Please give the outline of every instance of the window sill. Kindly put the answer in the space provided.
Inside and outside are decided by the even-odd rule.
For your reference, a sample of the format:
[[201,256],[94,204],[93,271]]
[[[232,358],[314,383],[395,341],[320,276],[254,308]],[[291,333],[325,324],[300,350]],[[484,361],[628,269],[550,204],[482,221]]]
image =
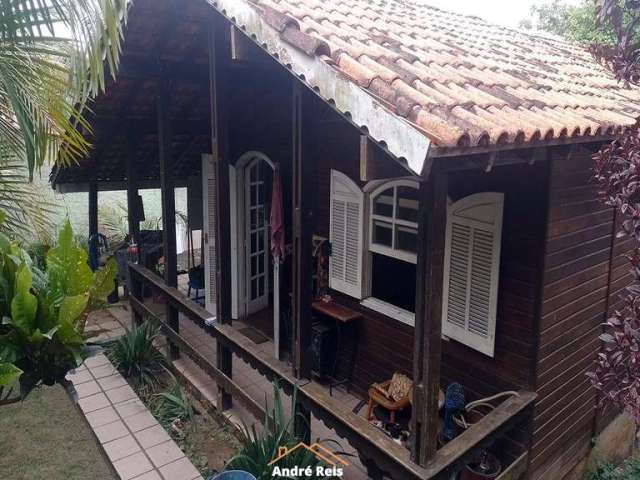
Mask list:
[[376,298],[372,297],[368,297],[360,301],[361,305],[391,318],[405,324],[413,327],[415,324],[415,313],[408,311]]

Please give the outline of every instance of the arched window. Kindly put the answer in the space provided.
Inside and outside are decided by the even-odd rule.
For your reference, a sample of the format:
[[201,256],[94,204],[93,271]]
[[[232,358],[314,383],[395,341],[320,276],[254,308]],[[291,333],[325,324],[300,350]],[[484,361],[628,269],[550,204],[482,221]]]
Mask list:
[[418,183],[411,180],[393,180],[378,187],[370,194],[370,216],[369,221],[370,243],[369,247],[370,251],[415,264],[417,251],[418,211]]
[[419,190],[419,182],[409,179],[398,179],[381,183],[376,182],[376,187],[369,193],[368,226],[368,241],[366,250],[367,274],[364,288],[365,298],[362,303],[372,309],[408,324],[414,324],[415,301]]

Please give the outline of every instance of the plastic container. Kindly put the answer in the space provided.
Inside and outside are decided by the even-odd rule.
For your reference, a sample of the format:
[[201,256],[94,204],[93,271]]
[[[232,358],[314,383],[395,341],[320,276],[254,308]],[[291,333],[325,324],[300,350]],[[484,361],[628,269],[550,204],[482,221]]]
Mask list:
[[236,470],[231,470],[229,471],[225,471],[215,476],[210,480],[256,480],[256,477],[249,473],[244,471]]

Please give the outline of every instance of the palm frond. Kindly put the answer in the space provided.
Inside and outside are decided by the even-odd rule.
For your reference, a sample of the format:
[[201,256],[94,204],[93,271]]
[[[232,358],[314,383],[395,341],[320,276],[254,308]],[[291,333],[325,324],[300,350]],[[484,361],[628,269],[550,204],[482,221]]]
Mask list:
[[29,182],[29,178],[27,168],[24,163],[15,159],[10,150],[5,148],[0,143],[0,210],[6,214],[2,226],[6,234],[21,242],[30,243],[37,241],[47,241],[54,229],[52,221],[55,215],[58,206],[51,201],[43,199],[43,195],[38,186]]
[[53,158],[65,165],[77,161],[89,153],[90,146],[81,133],[91,130],[83,115],[89,99],[104,89],[107,72],[112,75],[116,72],[120,54],[123,31],[127,16],[128,0],[14,0],[0,2],[0,146],[11,150],[15,158],[26,162],[30,180],[34,171]]

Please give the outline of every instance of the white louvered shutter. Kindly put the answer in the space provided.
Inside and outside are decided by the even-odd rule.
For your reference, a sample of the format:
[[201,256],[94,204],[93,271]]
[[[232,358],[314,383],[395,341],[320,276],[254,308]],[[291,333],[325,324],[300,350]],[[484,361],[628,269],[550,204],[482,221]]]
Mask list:
[[329,287],[336,290],[360,299],[362,298],[362,270],[363,216],[364,195],[357,185],[345,175],[332,169],[331,173],[330,218],[330,232],[331,254],[329,261]]
[[498,291],[504,194],[500,193],[486,192],[466,197],[449,206],[447,223],[443,301],[443,334],[483,353],[490,356],[494,356],[497,301]]
[[202,156],[203,200],[204,259],[205,271],[205,306],[206,310],[215,315],[216,313],[217,291],[217,273],[216,238],[217,233],[216,218],[216,194],[217,190],[216,181],[216,166],[213,156],[207,154]]

